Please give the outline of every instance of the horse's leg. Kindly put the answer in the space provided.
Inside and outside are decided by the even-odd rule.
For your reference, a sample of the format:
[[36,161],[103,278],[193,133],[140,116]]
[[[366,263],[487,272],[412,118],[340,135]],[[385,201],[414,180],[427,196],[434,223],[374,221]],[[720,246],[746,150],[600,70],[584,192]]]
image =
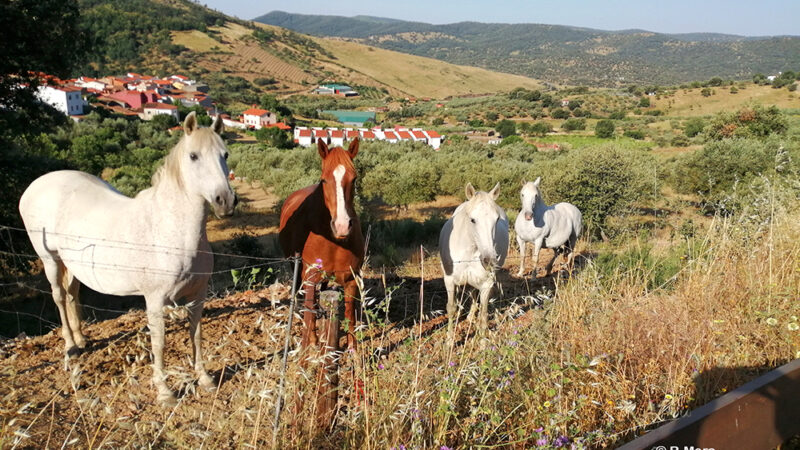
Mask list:
[[520,265],[519,270],[517,276],[521,277],[524,275],[525,259],[526,242],[517,234],[516,239],[518,244],[520,256]]
[[166,384],[163,369],[163,351],[165,343],[165,328],[162,310],[164,303],[163,296],[146,296],[148,326],[150,335],[153,358],[152,368],[153,372],[152,381],[158,393],[157,398],[158,402],[165,406],[171,407],[177,404],[176,400],[173,394]]
[[549,274],[553,268],[554,264],[558,257],[561,252],[561,251],[560,247],[553,249],[553,256],[549,263],[547,265],[545,271],[545,275]]
[[571,274],[573,270],[574,266],[574,261],[575,255],[574,251],[576,244],[577,240],[577,236],[573,233],[570,237],[568,243],[568,251],[567,260],[568,270]]
[[356,351],[357,343],[354,332],[356,326],[357,288],[357,284],[355,280],[351,280],[344,284],[345,317],[347,332],[347,346],[348,350]]
[[190,325],[189,329],[189,333],[192,346],[192,355],[195,374],[198,378],[198,384],[203,388],[210,391],[215,388],[214,382],[205,369],[202,354],[202,342],[201,323],[204,299],[201,296],[193,299],[188,303]]
[[480,309],[478,315],[477,331],[480,336],[485,337],[488,330],[488,309],[489,299],[494,283],[493,278],[489,280],[485,281],[481,286],[479,290],[480,294]]
[[[534,241],[534,251],[533,255],[534,267],[533,271],[532,278],[536,278],[538,274],[538,268],[539,254],[543,244],[544,238],[540,237]],[[547,275],[547,273],[544,274]]]
[[81,330],[81,323],[82,317],[80,307],[79,293],[80,287],[80,282],[70,273],[68,269],[65,269],[64,279],[67,287],[66,292],[66,312],[74,342],[79,349],[85,349],[86,345],[86,339]]
[[74,340],[70,327],[70,323],[67,315],[65,301],[67,291],[62,284],[64,273],[66,269],[62,262],[51,257],[43,257],[42,260],[46,276],[51,285],[52,296],[58,309],[62,326],[62,336],[65,342],[65,370],[68,370],[68,360],[78,354],[79,350]]
[[447,303],[448,325],[447,340],[448,346],[452,347],[455,342],[455,321],[457,310],[455,299],[455,284],[452,276],[444,275],[444,281],[447,293]]

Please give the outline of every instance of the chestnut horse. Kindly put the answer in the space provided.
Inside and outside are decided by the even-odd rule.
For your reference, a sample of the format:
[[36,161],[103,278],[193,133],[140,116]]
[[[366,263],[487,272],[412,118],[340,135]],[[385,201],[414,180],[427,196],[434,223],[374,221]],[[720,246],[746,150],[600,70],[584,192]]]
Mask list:
[[353,329],[355,325],[355,301],[357,293],[357,285],[354,275],[359,272],[365,256],[365,244],[358,218],[353,207],[354,185],[357,174],[352,160],[358,152],[359,141],[355,138],[346,151],[340,147],[329,148],[322,140],[318,140],[318,152],[322,159],[322,173],[320,182],[294,192],[286,199],[281,210],[279,238],[283,252],[287,257],[302,254],[303,284],[305,292],[304,330],[302,347],[319,344],[316,327],[316,313],[318,306],[316,299],[316,285],[323,281],[323,277],[332,277],[344,288],[345,318],[348,322],[347,343],[349,349],[354,349],[356,345]]

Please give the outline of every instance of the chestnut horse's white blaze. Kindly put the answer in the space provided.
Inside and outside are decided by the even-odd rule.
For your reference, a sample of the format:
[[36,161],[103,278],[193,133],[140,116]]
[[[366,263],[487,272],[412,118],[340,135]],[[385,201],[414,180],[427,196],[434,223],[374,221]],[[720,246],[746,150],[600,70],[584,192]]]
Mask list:
[[158,391],[158,401],[174,404],[175,399],[165,382],[163,370],[164,324],[162,310],[164,305],[183,300],[188,302],[190,313],[190,338],[192,343],[194,367],[202,387],[213,388],[213,382],[205,370],[201,353],[200,321],[209,278],[213,268],[213,258],[206,236],[206,203],[210,203],[216,215],[231,215],[237,200],[228,182],[227,149],[219,134],[224,127],[218,118],[211,128],[198,128],[195,114],[190,112],[184,123],[185,135],[166,158],[164,164],[153,177],[153,185],[133,198],[126,197],[97,177],[77,171],[56,171],[38,178],[26,190],[20,200],[19,209],[34,248],[42,260],[61,319],[66,358],[76,355],[87,344],[80,325],[78,289],[82,283],[99,292],[114,295],[141,295],[145,297],[153,354],[153,382]]
[[520,254],[520,267],[517,276],[524,276],[525,252],[526,242],[533,242],[534,246],[533,258],[534,262],[534,269],[533,276],[536,276],[539,254],[542,247],[556,249],[553,258],[546,267],[544,275],[548,274],[560,252],[567,252],[566,261],[569,266],[573,264],[574,255],[573,251],[577,240],[582,230],[582,215],[578,208],[569,203],[563,202],[550,206],[546,205],[541,196],[539,189],[541,177],[532,182],[524,182],[520,193],[522,205],[520,212],[515,222],[515,232]]
[[349,232],[351,224],[351,219],[347,211],[343,183],[343,178],[346,172],[346,168],[342,165],[338,165],[333,172],[334,178],[336,185],[336,216],[334,220],[334,228],[337,236],[346,236]]
[[480,304],[478,331],[484,334],[488,327],[488,304],[490,295],[495,283],[495,270],[504,264],[508,252],[509,236],[509,224],[505,211],[495,203],[499,193],[499,183],[489,192],[476,192],[472,185],[468,183],[465,188],[467,201],[458,206],[452,217],[446,222],[441,231],[439,241],[441,260],[448,300],[447,306],[448,318],[448,343],[453,346],[455,334],[455,318],[457,311],[455,296],[456,287],[469,285],[479,290]]

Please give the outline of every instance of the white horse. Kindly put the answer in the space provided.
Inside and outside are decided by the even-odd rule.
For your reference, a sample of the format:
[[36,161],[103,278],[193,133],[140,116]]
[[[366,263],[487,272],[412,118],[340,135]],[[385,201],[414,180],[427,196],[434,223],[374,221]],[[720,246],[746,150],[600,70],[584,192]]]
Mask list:
[[[448,317],[448,342],[452,347],[455,336],[455,325],[454,321],[457,311],[455,300],[455,287],[468,284],[480,291],[480,310],[477,330],[482,334],[488,329],[488,304],[491,291],[495,283],[495,269],[503,265],[508,252],[509,236],[509,224],[505,211],[495,203],[499,193],[499,183],[489,192],[476,192],[473,186],[468,183],[465,188],[467,201],[458,206],[453,215],[442,228],[439,241],[441,260],[448,299],[447,307]],[[470,315],[475,308],[474,303]]]
[[515,222],[515,231],[520,254],[520,267],[517,275],[521,277],[524,273],[525,251],[526,242],[534,242],[534,278],[536,275],[539,253],[542,247],[555,249],[553,258],[545,269],[545,276],[549,273],[560,252],[567,252],[567,264],[571,267],[574,257],[573,251],[577,240],[581,233],[582,227],[582,215],[578,208],[571,204],[564,202],[549,206],[544,203],[539,190],[540,177],[533,182],[524,182],[520,192],[522,207]]
[[97,177],[79,171],[59,171],[46,174],[34,181],[21,196],[19,209],[34,248],[42,260],[60,316],[65,347],[65,361],[77,355],[87,344],[81,329],[78,294],[80,282],[101,293],[116,295],[144,295],[153,352],[153,383],[157,389],[159,403],[174,406],[175,398],[166,384],[163,371],[164,323],[162,307],[182,299],[188,302],[194,369],[202,387],[213,390],[214,383],[204,367],[201,351],[200,321],[213,261],[206,235],[206,202],[210,203],[216,215],[231,215],[237,200],[228,182],[227,149],[220,135],[224,125],[218,117],[211,128],[198,128],[195,114],[190,112],[183,125],[185,134],[166,158],[163,166],[154,174],[152,186],[132,198],[126,197]]

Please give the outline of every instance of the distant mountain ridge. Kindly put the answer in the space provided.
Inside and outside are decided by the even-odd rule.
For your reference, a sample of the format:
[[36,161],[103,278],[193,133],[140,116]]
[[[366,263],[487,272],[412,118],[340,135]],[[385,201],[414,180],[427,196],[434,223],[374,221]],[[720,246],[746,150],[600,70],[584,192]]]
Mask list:
[[559,25],[462,22],[442,25],[363,16],[350,17],[296,14],[274,11],[253,20],[312,35],[345,38],[370,45],[463,65],[471,65],[563,84],[605,86],[625,84],[676,84],[715,77],[749,79],[755,73],[773,74],[779,71],[800,69],[800,36],[750,37],[713,33],[662,34],[641,30],[606,31]]

